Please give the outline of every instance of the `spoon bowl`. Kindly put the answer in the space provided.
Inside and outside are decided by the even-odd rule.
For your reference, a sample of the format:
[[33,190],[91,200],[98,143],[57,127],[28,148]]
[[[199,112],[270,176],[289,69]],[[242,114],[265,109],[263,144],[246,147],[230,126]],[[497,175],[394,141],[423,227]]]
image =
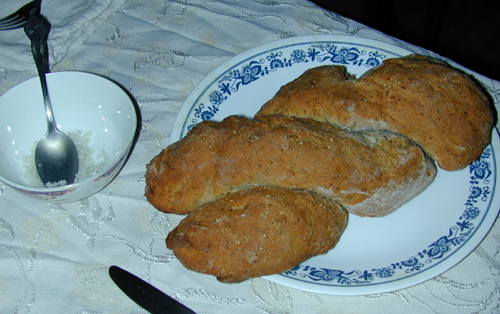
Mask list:
[[47,133],[38,144],[35,151],[35,161],[36,167],[42,181],[46,184],[59,184],[64,185],[74,183],[78,169],[78,159],[77,148],[71,139],[66,135],[55,129],[53,129]]

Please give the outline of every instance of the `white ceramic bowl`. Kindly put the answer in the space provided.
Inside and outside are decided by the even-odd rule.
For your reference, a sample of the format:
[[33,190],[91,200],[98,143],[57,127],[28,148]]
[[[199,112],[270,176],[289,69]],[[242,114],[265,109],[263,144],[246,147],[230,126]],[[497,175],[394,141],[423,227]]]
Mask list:
[[[56,187],[46,187],[40,182],[33,181],[38,179],[34,165],[34,147],[46,132],[46,123],[39,78],[35,77],[16,86],[0,97],[0,180],[20,193],[38,199],[54,202],[71,202],[83,199],[99,191],[114,179],[122,167],[127,158],[135,138],[137,127],[137,113],[135,103],[120,86],[103,77],[83,72],[55,72],[47,75],[48,88],[56,121],[60,130],[65,133],[81,131],[91,139],[87,146],[94,153],[92,157],[101,163],[97,171],[89,177],[81,177],[73,184]],[[33,168],[27,165],[33,160]]]

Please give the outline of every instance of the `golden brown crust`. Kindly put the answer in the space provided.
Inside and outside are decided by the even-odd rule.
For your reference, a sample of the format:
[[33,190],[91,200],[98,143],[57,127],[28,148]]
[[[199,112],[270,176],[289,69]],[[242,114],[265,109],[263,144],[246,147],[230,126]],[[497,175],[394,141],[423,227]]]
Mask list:
[[458,170],[464,168],[479,157],[482,151],[490,142],[494,116],[489,98],[473,80],[463,73],[441,62],[429,57],[411,55],[405,57],[385,60],[382,65],[369,71],[358,79],[349,79],[345,76],[338,76],[338,66],[325,66],[308,70],[299,78],[282,87],[274,97],[264,105],[257,114],[256,118],[272,114],[309,118],[331,123],[350,130],[387,130],[407,136],[421,146],[444,170]]
[[276,274],[287,270],[313,256],[325,253],[336,245],[347,223],[347,212],[337,203],[316,193],[298,190],[290,190],[274,187],[257,187],[230,194],[217,201],[206,203],[191,213],[168,235],[166,243],[186,268],[199,272],[216,276],[222,282],[238,282],[254,277]]
[[391,212],[418,194],[432,182],[436,172],[434,164],[419,147],[405,137],[390,132],[369,132],[357,133],[344,131],[332,125],[311,120],[277,116],[265,116],[261,121],[235,116],[231,116],[220,122],[205,121],[194,127],[187,136],[164,150],[148,164],[146,176],[146,197],[151,204],[162,211],[180,214],[187,214],[203,203],[215,200],[228,193],[255,186],[269,185],[314,191],[339,201],[349,212],[363,216],[382,216]]

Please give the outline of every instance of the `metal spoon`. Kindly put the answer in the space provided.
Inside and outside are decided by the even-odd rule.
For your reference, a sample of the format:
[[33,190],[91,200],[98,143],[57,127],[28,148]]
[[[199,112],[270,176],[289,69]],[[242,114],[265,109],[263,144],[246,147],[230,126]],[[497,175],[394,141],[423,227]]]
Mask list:
[[36,167],[41,179],[45,184],[50,183],[60,183],[63,179],[67,185],[74,182],[78,169],[78,156],[75,144],[69,137],[58,130],[54,117],[48,91],[45,73],[48,72],[48,51],[46,42],[50,28],[50,23],[42,16],[33,11],[24,26],[24,30],[31,42],[31,47],[33,56],[37,69],[41,84],[47,122],[47,132],[37,145],[35,153],[35,159]]

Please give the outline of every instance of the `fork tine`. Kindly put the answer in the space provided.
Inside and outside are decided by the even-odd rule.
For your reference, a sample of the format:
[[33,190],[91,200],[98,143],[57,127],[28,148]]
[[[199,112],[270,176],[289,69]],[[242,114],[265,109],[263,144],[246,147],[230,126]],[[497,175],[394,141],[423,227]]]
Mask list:
[[1,19],[0,20],[0,26],[10,23],[13,20],[19,17],[18,13],[16,12],[12,14]]
[[16,12],[12,14],[5,17],[1,19],[0,20],[0,24],[2,24],[11,20],[17,17],[18,15],[18,13]]
[[33,0],[25,5],[15,12],[1,19],[0,20],[0,30],[9,30],[18,28],[22,27],[32,11],[35,10],[38,15],[41,9],[41,0]]
[[7,19],[6,18],[1,20],[0,21],[0,27],[3,26],[7,26],[18,23],[18,22],[23,20],[23,17],[22,17],[17,14]]
[[22,27],[26,19],[24,17],[17,15],[16,16],[8,20],[2,21],[0,21],[0,30],[8,30]]
[[4,23],[0,24],[0,30],[9,30],[13,29],[20,28],[22,27],[25,21],[24,19],[20,19],[18,20],[11,21]]

